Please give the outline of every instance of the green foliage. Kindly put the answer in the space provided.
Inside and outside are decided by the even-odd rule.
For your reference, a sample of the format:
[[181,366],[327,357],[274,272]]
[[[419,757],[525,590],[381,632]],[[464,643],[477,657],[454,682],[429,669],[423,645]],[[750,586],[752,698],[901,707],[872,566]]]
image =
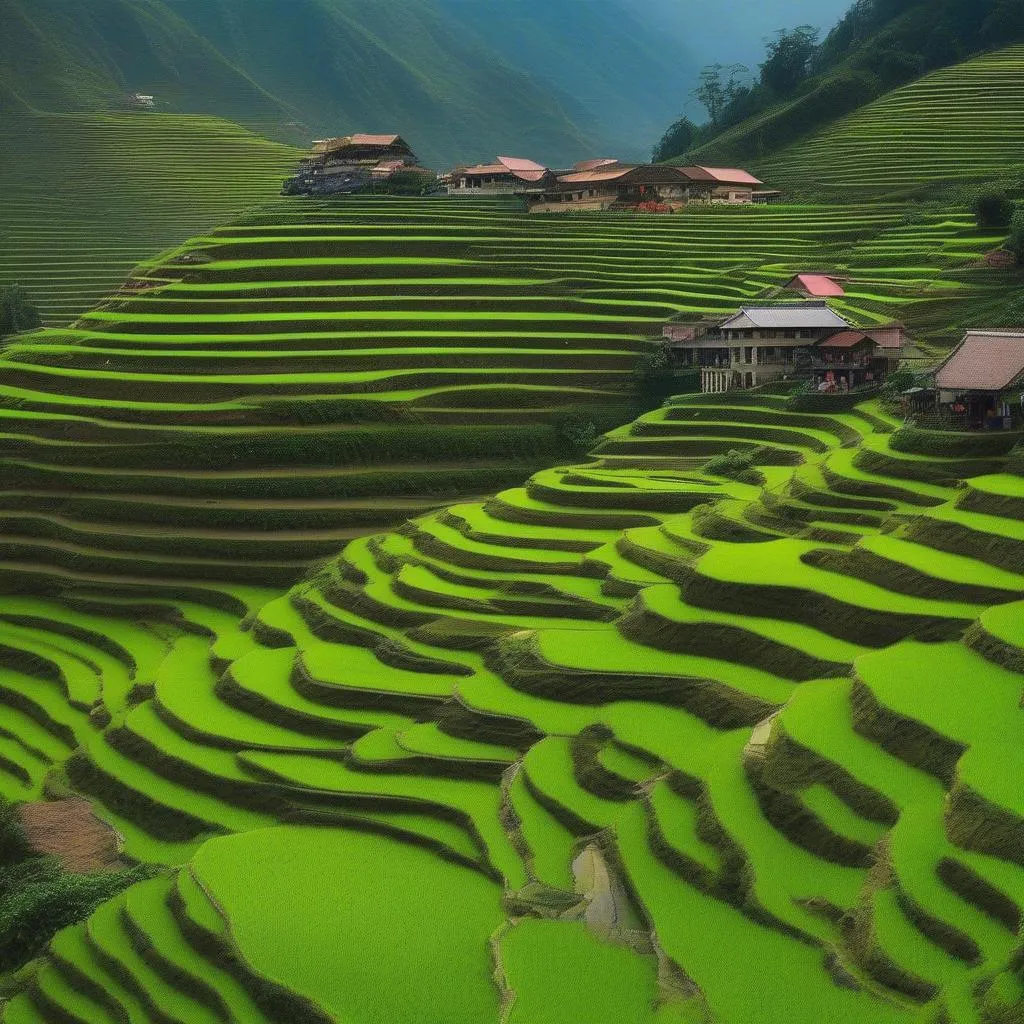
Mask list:
[[652,159],[656,162],[665,161],[684,154],[689,150],[697,136],[697,126],[687,117],[683,117],[672,124],[667,130],[652,151]]
[[769,41],[759,83],[752,88],[735,90],[728,96],[719,89],[716,115],[701,132],[696,151],[703,162],[748,160],[780,148],[877,98],[881,93],[913,81],[927,72],[957,63],[980,50],[1004,47],[1024,39],[1024,0],[988,0],[968,3],[963,0],[858,0],[821,43],[807,26],[779,32]]
[[0,286],[0,338],[23,331],[34,329],[41,325],[40,313],[30,299],[27,293],[20,285],[15,284],[8,286]]
[[589,452],[596,442],[598,435],[597,427],[586,411],[577,409],[570,411],[561,417],[556,426],[558,437],[564,445],[568,454],[581,456]]
[[1024,206],[1019,206],[1010,220],[1009,232],[1006,244],[1007,248],[1015,255],[1020,262],[1024,264]]
[[986,188],[976,193],[971,202],[971,208],[979,228],[1005,228],[1010,222],[1014,212],[1014,203],[1003,189]]
[[1003,317],[1006,327],[1013,327],[1024,328],[1024,290],[1014,294],[1007,303],[1005,316]]
[[895,397],[907,389],[913,386],[916,379],[916,374],[911,370],[905,369],[901,369],[889,375],[882,389],[882,394],[887,398]]
[[815,53],[819,30],[809,25],[802,25],[790,31],[780,30],[768,41],[766,61],[760,65],[761,83],[778,95],[785,96],[792,94],[803,82],[807,76],[810,63]]
[[641,358],[634,372],[634,384],[640,400],[648,407],[658,406],[671,395],[693,390],[692,374],[682,379],[675,371],[668,349],[661,345],[657,350]]
[[765,455],[764,449],[738,450],[732,449],[711,459],[703,467],[704,472],[750,484],[759,485],[765,482],[763,474],[754,468]]
[[427,171],[410,169],[396,172],[385,180],[374,184],[368,189],[374,193],[401,196],[421,196],[426,194],[437,186],[435,175]]
[[154,870],[145,866],[119,872],[90,875],[77,875],[66,872],[56,858],[40,856],[32,852],[13,805],[0,797],[0,974],[16,970],[41,953],[54,935],[60,930],[86,918],[102,903],[135,882],[154,875]]

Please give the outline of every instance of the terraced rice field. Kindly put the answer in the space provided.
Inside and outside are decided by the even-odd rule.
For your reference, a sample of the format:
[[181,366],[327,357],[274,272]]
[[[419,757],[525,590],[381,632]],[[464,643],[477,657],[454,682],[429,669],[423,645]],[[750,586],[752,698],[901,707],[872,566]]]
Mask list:
[[[875,401],[842,413],[801,413],[782,395],[683,396],[603,438],[587,461],[538,472],[525,485],[423,515],[394,531],[357,539],[284,596],[235,584],[65,592],[62,597],[6,597],[0,605],[5,733],[0,788],[10,800],[37,797],[45,779],[87,796],[123,837],[124,855],[173,869],[103,905],[86,923],[59,933],[35,978],[1,1013],[5,1024],[51,1021],[565,1022],[936,1022],[991,1024],[1018,1019],[1024,1000],[1019,937],[1024,894],[1024,743],[1024,465],[1010,435],[939,446],[928,432],[907,432]],[[700,468],[715,453],[759,447],[760,485],[715,477]]]
[[206,230],[276,196],[300,155],[296,149],[268,141],[233,123],[213,117],[143,113],[24,115],[3,111],[0,124],[0,285],[18,282],[27,289],[48,325],[64,325],[105,297],[128,277],[136,264],[202,230]]
[[957,269],[991,245],[959,210],[906,224],[900,206],[721,208],[672,217],[529,217],[508,202],[366,198],[340,202],[288,201],[210,231],[142,266],[134,276],[143,286],[86,313],[70,327],[24,335],[0,353],[0,568],[20,585],[122,587],[125,580],[176,587],[215,581],[285,588],[352,538],[404,521],[448,501],[491,494],[566,456],[558,424],[575,410],[603,429],[633,418],[633,371],[672,315],[726,312],[809,267],[844,267],[854,279],[843,311],[872,323],[896,316],[942,329],[973,316],[999,289],[985,280],[962,278]]
[[755,167],[759,177],[788,189],[849,198],[856,195],[900,195],[939,185],[1019,178],[1024,166],[1022,147],[1024,143],[1024,46],[1015,46],[945,68],[890,93],[814,135],[777,153]]

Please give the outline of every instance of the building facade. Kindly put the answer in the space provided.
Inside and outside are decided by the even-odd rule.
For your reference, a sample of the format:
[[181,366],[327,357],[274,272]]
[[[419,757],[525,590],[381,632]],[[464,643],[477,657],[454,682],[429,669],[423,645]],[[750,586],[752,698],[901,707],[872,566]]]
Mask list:
[[889,371],[890,357],[876,333],[883,335],[887,342],[898,338],[901,346],[904,334],[901,325],[887,325],[879,330],[856,328],[822,301],[747,306],[728,317],[688,324],[670,323],[662,331],[677,367],[701,370],[702,390],[712,392],[756,387],[780,378],[800,378],[809,380],[822,390],[846,390],[881,382]]
[[401,136],[394,134],[377,135],[355,134],[349,136],[315,140],[310,154],[301,161],[297,174],[286,182],[283,190],[285,194],[333,194],[360,190],[370,182],[382,180],[401,170],[418,166],[418,160],[408,143]]
[[450,174],[448,188],[449,195],[510,195],[541,187],[555,177],[549,169],[529,159],[515,157],[499,156],[494,163],[455,168]]

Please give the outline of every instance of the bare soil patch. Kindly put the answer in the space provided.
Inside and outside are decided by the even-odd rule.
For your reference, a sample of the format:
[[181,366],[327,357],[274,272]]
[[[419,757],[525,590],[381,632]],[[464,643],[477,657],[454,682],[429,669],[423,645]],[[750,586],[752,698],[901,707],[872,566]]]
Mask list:
[[67,871],[81,874],[120,869],[126,866],[120,859],[117,833],[95,816],[88,801],[78,798],[25,803],[20,806],[20,815],[31,846],[37,853],[56,856]]

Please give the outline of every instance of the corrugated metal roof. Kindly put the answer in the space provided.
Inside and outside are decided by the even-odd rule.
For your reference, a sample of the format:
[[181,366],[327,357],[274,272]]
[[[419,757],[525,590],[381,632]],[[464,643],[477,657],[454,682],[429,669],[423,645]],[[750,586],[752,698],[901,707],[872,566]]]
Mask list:
[[786,328],[807,329],[832,327],[841,329],[851,327],[848,322],[824,304],[805,306],[794,305],[786,306],[743,307],[742,311],[722,324],[722,329],[763,328]]
[[797,284],[810,295],[821,297],[837,297],[845,295],[845,291],[838,282],[829,276],[818,274],[798,274],[791,280],[790,286]]
[[936,371],[936,384],[941,390],[962,391],[1001,391],[1024,379],[1024,333],[971,331],[967,333],[963,341]]

